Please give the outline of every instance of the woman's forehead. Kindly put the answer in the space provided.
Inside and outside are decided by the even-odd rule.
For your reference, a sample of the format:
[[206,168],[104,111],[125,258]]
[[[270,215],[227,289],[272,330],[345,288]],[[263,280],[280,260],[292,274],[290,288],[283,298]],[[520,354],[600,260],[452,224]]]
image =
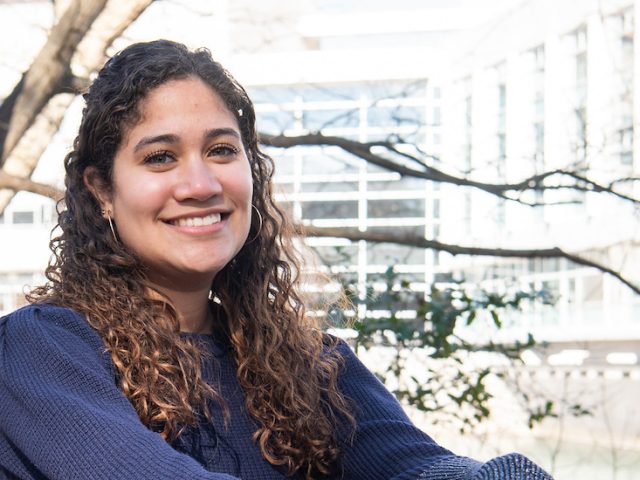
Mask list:
[[225,129],[235,131],[240,137],[240,128],[237,117],[228,107],[221,96],[210,86],[197,78],[190,77],[185,79],[173,80],[164,83],[150,91],[139,103],[132,121],[125,125],[123,133],[122,143],[126,143],[142,135],[149,135],[178,134],[192,129],[199,130]]

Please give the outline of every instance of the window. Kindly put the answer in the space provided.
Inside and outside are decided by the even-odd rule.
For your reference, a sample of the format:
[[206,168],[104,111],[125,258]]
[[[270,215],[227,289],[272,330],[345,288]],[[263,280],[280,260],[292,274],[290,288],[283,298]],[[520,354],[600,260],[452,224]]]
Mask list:
[[634,15],[633,8],[629,8],[612,17],[610,24],[613,28],[613,38],[615,39],[613,47],[617,52],[619,81],[618,85],[619,91],[617,92],[618,102],[617,108],[618,118],[619,160],[621,165],[629,166],[633,165],[633,147],[634,125],[633,117],[634,89]]
[[367,249],[367,263],[370,265],[406,265],[425,264],[425,249],[404,246],[388,243],[370,243]]
[[534,149],[535,169],[538,174],[544,170],[544,142],[545,138],[544,127],[544,122],[537,122],[533,124],[534,132]]
[[353,161],[354,157],[349,154],[331,149],[315,148],[307,148],[302,158],[302,175],[309,175],[315,174],[320,175],[333,175],[338,174],[342,175],[352,173],[358,173],[357,163]]
[[302,202],[302,217],[306,219],[339,219],[358,218],[358,201],[324,201],[322,202]]
[[[411,106],[399,105],[390,107],[384,106],[374,106],[368,109],[368,122],[369,126],[380,126],[423,125],[425,122],[425,116],[424,107],[417,107]],[[434,108],[434,124],[436,123],[435,114]]]
[[433,110],[433,125],[435,125],[436,126],[441,124],[441,111],[440,107],[435,107]]
[[631,126],[620,130],[620,140],[619,138],[621,154],[620,155],[620,163],[624,165],[633,165],[633,139],[634,131],[633,126]]
[[505,63],[503,62],[493,67],[493,73],[495,80],[495,88],[496,102],[495,106],[496,118],[495,136],[496,142],[496,167],[497,173],[500,177],[505,174],[506,152],[506,145],[507,141],[506,134],[506,113],[507,93]]
[[359,187],[358,183],[354,182],[328,182],[303,182],[300,186],[300,190],[303,192],[315,192],[313,193],[322,192],[357,192]]
[[34,224],[34,211],[14,211],[12,216],[13,224]]
[[587,31],[586,26],[582,26],[573,33],[575,72],[575,141],[576,145],[575,152],[575,157],[577,161],[582,161],[586,159],[587,127],[587,114],[588,73],[587,38]]
[[402,177],[398,180],[380,181],[369,181],[367,187],[369,191],[420,191],[424,192],[425,184],[425,180],[418,178],[406,177]]
[[425,214],[425,203],[424,199],[395,199],[391,200],[371,200],[367,201],[368,218],[408,218],[417,217],[424,218]]
[[279,110],[275,111],[257,112],[257,117],[256,122],[260,131],[274,134],[278,134],[294,127],[295,121],[294,112],[290,111]]
[[310,131],[318,131],[327,128],[334,128],[357,127],[359,123],[359,109],[353,108],[351,109],[329,109],[305,110],[303,113],[303,124],[304,128]]
[[501,159],[501,164],[504,163],[504,159],[506,158],[506,135],[503,133],[498,133],[497,137],[498,141],[498,157],[500,161]]
[[293,156],[285,155],[279,154],[281,155],[273,155],[275,170],[275,174],[279,176],[282,175],[291,175],[294,171],[294,167],[295,159]]
[[581,105],[586,103],[587,87],[587,51],[582,51],[584,52],[579,52],[576,56],[576,87],[577,103]]
[[411,226],[371,226],[367,228],[367,231],[375,232],[386,233],[393,235],[408,236],[406,237],[416,236],[421,238],[425,238],[425,230],[424,225],[415,225]]
[[298,94],[297,93],[295,88],[282,87],[270,86],[272,87],[254,88],[250,89],[250,95],[253,101],[257,105],[263,103],[284,103],[293,101]]
[[470,94],[465,97],[465,125],[469,128],[472,124],[472,99],[471,94]]
[[341,246],[316,246],[312,248],[318,255],[322,263],[330,267],[335,267],[339,266],[346,267],[357,264],[358,258],[358,248],[357,243],[353,245]]

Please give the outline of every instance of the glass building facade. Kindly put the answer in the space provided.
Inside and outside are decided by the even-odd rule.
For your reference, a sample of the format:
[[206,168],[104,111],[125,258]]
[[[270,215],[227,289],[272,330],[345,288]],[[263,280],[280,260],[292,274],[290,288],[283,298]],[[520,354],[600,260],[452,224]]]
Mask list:
[[[275,161],[277,201],[296,221],[319,227],[348,227],[364,231],[405,233],[433,238],[439,234],[441,193],[432,183],[419,179],[404,177],[349,154],[339,147],[327,146],[302,146],[282,150],[272,148],[269,152]],[[398,143],[398,149],[419,147],[438,160],[441,137],[441,89],[423,80],[410,81],[360,82],[279,87],[263,86],[249,90],[256,106],[259,131],[271,134],[296,135],[319,132],[326,136],[336,136],[365,143],[391,140]],[[432,280],[434,255],[429,251],[392,244],[375,244],[364,241],[354,242],[335,238],[312,238],[307,241],[315,250],[328,271],[342,274],[359,283],[376,281],[391,264],[404,279],[417,283],[418,287]]]

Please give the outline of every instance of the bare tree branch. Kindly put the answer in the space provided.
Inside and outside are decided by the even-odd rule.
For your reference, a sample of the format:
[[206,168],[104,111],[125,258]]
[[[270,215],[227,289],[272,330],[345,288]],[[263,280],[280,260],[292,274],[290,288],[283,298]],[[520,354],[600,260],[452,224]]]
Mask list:
[[0,148],[2,161],[6,159],[51,97],[61,79],[69,67],[73,55],[78,45],[106,4],[106,0],[75,0],[69,5],[61,18],[53,27],[44,46],[36,57],[28,72],[24,75],[22,89],[16,100],[7,129],[0,129]]
[[[90,29],[81,39],[71,60],[79,76],[73,75],[67,65],[57,83],[52,87],[48,101],[44,108],[40,110],[27,131],[21,136],[11,154],[4,161],[2,168],[6,174],[28,178],[36,167],[38,160],[48,146],[53,136],[58,130],[67,109],[73,100],[74,95],[55,95],[64,92],[75,94],[86,87],[88,74],[103,65],[106,55],[106,50],[140,15],[154,0],[132,0],[125,2],[110,0],[102,12],[92,24]],[[9,189],[0,189],[0,215],[16,191]],[[7,122],[9,117],[0,115],[0,122],[6,118]],[[12,109],[8,109],[10,115]],[[0,123],[0,135],[2,130]]]
[[0,105],[0,167],[2,164],[2,146],[8,130],[12,114],[17,100],[23,90],[25,74],[23,75],[20,80],[15,86],[10,94],[4,99]]
[[[447,252],[454,255],[486,256],[508,258],[564,258],[576,264],[594,268],[615,278],[627,286],[637,294],[640,294],[640,287],[616,271],[602,264],[565,251],[557,247],[542,249],[507,249],[483,247],[474,247],[443,243],[436,240],[430,240],[415,234],[404,234],[396,232],[389,232],[361,231],[351,228],[325,228],[297,225],[296,233],[307,236],[316,237],[331,237],[344,238],[354,241],[364,240],[375,243],[391,243],[413,247]],[[48,197],[56,201],[64,197],[64,192],[56,187],[15,176],[11,176],[0,170],[0,189],[5,188],[17,191],[27,191]]]
[[622,177],[614,180],[609,183],[609,187],[612,188],[616,185],[620,183],[633,183],[639,181],[640,181],[640,177]]
[[[265,145],[280,148],[288,148],[296,146],[335,146],[353,155],[373,164],[401,175],[460,186],[475,188],[504,199],[518,202],[531,206],[540,205],[540,202],[531,203],[516,196],[527,191],[544,191],[561,190],[602,193],[607,193],[640,206],[640,200],[612,189],[614,184],[604,185],[590,179],[575,171],[558,169],[534,175],[515,183],[494,184],[477,181],[467,177],[451,175],[427,163],[423,159],[397,149],[396,143],[390,142],[360,142],[340,137],[326,136],[319,133],[313,133],[297,136],[271,135],[260,133],[260,142]],[[384,155],[374,152],[374,147],[382,148],[392,155],[401,157],[419,165],[420,169],[410,167]],[[556,183],[548,183],[551,179]]]
[[16,191],[26,191],[50,198],[56,201],[60,199],[64,196],[64,191],[50,185],[37,182],[21,177],[8,174],[0,169],[0,188],[10,189]]
[[[69,0],[69,7],[51,31],[50,37],[31,67],[0,107],[0,148],[3,167],[0,171],[0,214],[15,191],[25,190],[57,200],[63,196],[63,191],[53,186],[32,181],[28,179],[42,153],[61,122],[65,109],[46,110],[60,92],[74,93],[88,86],[88,75],[103,63],[106,49],[142,12],[154,0],[133,0],[128,3],[103,0]],[[579,167],[553,170],[528,177],[519,182],[498,184],[478,181],[465,174],[450,174],[439,168],[438,158],[416,148],[412,153],[398,148],[403,139],[390,137],[385,141],[365,143],[342,138],[313,133],[294,137],[260,134],[262,144],[280,148],[306,145],[333,146],[378,166],[405,176],[478,189],[495,196],[529,205],[541,204],[522,200],[519,195],[531,191],[569,190],[610,194],[638,205],[639,200],[613,189],[619,184],[635,182],[638,178],[617,179],[606,185],[590,180]],[[333,228],[297,227],[310,236],[336,237],[373,242],[388,242],[409,246],[466,255],[521,258],[565,258],[573,263],[594,268],[614,277],[640,295],[640,287],[617,272],[599,263],[557,248],[539,249],[498,249],[446,244],[414,235],[404,235],[397,233],[361,232],[355,229]],[[43,116],[45,111],[49,125],[34,149],[27,154],[19,151],[24,143],[34,143],[28,135],[30,127]],[[59,105],[70,104],[73,95],[68,95]],[[70,65],[73,58],[75,69],[73,74]]]
[[297,233],[313,237],[331,237],[344,238],[354,241],[363,240],[376,243],[392,243],[412,247],[429,249],[447,252],[453,255],[487,256],[509,258],[564,258],[576,264],[594,268],[615,278],[626,285],[637,294],[640,294],[640,285],[635,284],[618,272],[602,264],[565,251],[557,247],[542,249],[508,249],[464,246],[452,244],[447,244],[434,240],[427,239],[418,235],[393,232],[360,231],[352,228],[325,228],[297,225],[296,229]]
[[75,94],[79,92],[85,91],[89,87],[91,82],[88,77],[82,77],[74,75],[74,74],[68,70],[64,76],[56,87],[54,94],[70,93]]

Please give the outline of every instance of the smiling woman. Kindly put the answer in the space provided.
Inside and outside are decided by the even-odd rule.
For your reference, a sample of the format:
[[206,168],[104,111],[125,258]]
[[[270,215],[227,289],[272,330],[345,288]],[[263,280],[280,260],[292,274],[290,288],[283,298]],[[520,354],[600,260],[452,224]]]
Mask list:
[[242,87],[204,50],[193,51],[167,40],[132,45],[108,61],[84,97],[86,104],[78,136],[65,161],[67,190],[59,218],[60,236],[51,241],[55,260],[46,271],[49,283],[31,293],[31,304],[0,320],[0,478],[49,479],[276,479],[280,478],[411,479],[549,479],[548,475],[524,457],[513,454],[482,463],[450,453],[412,425],[398,403],[343,343],[321,331],[306,314],[298,289],[299,256],[293,248],[290,223],[272,199],[273,162],[258,147],[253,106]]
[[[242,142],[239,124],[218,93],[197,77],[170,80],[151,91],[138,105],[140,119],[125,134],[115,154],[111,183],[107,185],[100,177],[96,168],[89,165],[84,174],[85,182],[116,226],[119,237],[146,267],[146,278],[148,285],[171,299],[179,312],[190,310],[190,315],[183,318],[183,326],[189,325],[189,330],[203,332],[211,330],[211,322],[201,313],[207,310],[207,296],[214,277],[240,250],[248,236],[251,218],[252,181],[250,164]],[[199,292],[199,305],[193,302],[194,290]],[[189,285],[187,295],[180,294]],[[201,311],[192,311],[198,305]]]

